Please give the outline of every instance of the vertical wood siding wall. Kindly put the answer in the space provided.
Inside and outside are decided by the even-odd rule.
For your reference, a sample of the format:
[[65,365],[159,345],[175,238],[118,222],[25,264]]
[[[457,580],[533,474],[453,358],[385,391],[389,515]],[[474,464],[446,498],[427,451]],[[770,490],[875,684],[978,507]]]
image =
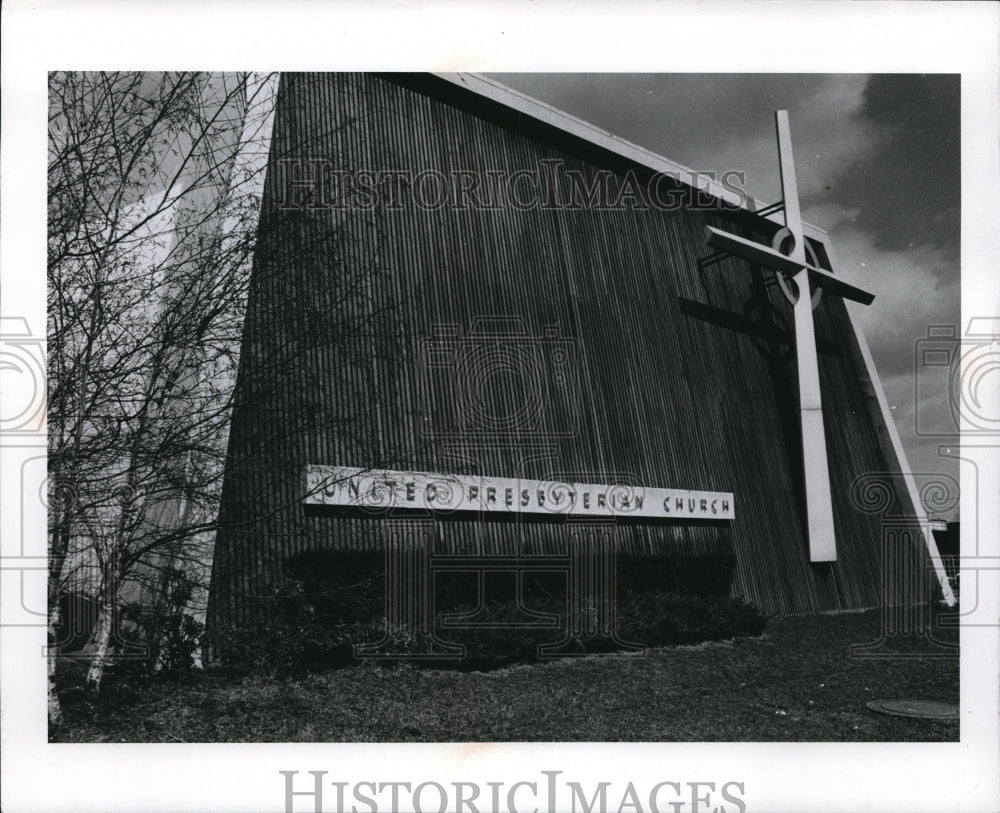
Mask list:
[[[731,258],[701,270],[706,223],[765,240],[768,224],[757,218],[696,208],[597,211],[583,208],[417,206],[414,189],[379,189],[377,206],[338,206],[331,182],[323,189],[288,185],[289,173],[316,178],[322,170],[468,171],[480,179],[546,171],[544,161],[562,162],[549,174],[562,201],[572,196],[571,169],[591,183],[603,169],[620,183],[632,169],[643,182],[647,173],[499,107],[411,77],[330,74],[282,76],[253,286],[248,307],[222,517],[228,528],[218,536],[210,622],[220,627],[243,619],[292,553],[326,547],[379,549],[407,518],[308,516],[301,507],[302,466],[313,463],[595,482],[614,480],[651,486],[735,492],[736,520],[730,523],[636,523],[611,526],[611,544],[628,551],[736,552],[735,591],[774,615],[874,607],[885,600],[880,570],[881,511],[901,511],[906,498],[892,481],[878,493],[887,503],[861,511],[851,487],[858,475],[897,469],[881,452],[868,381],[841,301],[825,298],[815,314],[839,556],[835,565],[810,565],[805,533],[791,309],[767,273]],[[433,523],[442,552],[561,553],[582,530],[569,524],[453,518]],[[428,340],[449,336],[456,350],[451,366],[428,357]],[[903,559],[924,562],[918,538],[907,540]],[[490,332],[524,330],[523,336],[470,335],[474,327]]]

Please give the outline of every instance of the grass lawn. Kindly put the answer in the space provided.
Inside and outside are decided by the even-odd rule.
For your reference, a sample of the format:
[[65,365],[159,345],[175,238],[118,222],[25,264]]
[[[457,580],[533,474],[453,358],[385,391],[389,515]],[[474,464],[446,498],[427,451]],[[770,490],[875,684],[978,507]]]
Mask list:
[[469,672],[363,665],[290,678],[242,677],[210,669],[170,679],[164,676],[110,680],[100,700],[91,699],[67,676],[63,696],[66,725],[49,734],[53,742],[80,742],[597,741],[958,741],[959,723],[888,717],[868,710],[865,702],[877,699],[917,699],[959,703],[959,664],[957,656],[940,656],[943,650],[925,639],[889,641],[893,657],[853,658],[850,646],[879,640],[880,612],[771,620],[763,637],[647,651],[644,656],[615,654],[508,667],[490,672]]

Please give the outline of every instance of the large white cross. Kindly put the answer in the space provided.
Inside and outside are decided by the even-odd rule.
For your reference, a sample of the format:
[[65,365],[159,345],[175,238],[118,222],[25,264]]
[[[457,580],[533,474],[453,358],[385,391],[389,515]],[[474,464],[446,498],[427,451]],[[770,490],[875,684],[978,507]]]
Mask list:
[[[783,291],[793,306],[800,403],[801,423],[810,560],[814,562],[831,562],[837,559],[828,463],[812,310],[818,303],[821,291],[868,305],[874,300],[874,295],[850,284],[819,267],[814,255],[807,259],[807,247],[803,234],[787,111],[780,110],[775,113],[785,226],[777,233],[770,247],[706,226],[707,242],[715,248],[776,272]],[[788,288],[788,281],[793,282],[798,294]]]

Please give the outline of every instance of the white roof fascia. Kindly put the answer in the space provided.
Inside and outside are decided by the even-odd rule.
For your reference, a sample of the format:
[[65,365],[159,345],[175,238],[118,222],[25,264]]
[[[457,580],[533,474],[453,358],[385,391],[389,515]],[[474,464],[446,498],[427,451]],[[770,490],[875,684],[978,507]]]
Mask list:
[[[718,182],[706,177],[703,172],[697,172],[567,113],[480,74],[470,73],[433,73],[437,77],[477,94],[654,171],[676,178],[686,185],[706,192],[732,205],[738,205],[751,214],[765,207],[751,196],[745,194],[742,199]],[[828,246],[828,233],[824,230],[803,221],[803,229],[806,236]],[[783,215],[780,210],[762,217],[780,226],[784,225]]]
[[[737,205],[754,214],[763,207],[749,194],[740,199],[716,181],[617,136],[594,125],[526,95],[481,74],[467,73],[434,73],[438,77],[647,168],[676,178],[687,185],[704,191],[728,203]],[[927,516],[923,509],[915,481],[909,468],[905,452],[887,401],[864,334],[849,305],[845,303],[845,309],[868,373],[895,457],[902,473],[912,505],[946,602],[950,607],[956,604]],[[824,245],[831,269],[836,273],[837,265],[828,233],[824,229],[802,222],[804,235]],[[780,210],[761,216],[780,226],[784,225],[783,214]]]
[[[862,329],[853,312],[853,303],[845,302],[845,311],[856,338],[857,344],[864,362],[882,417],[890,443],[905,484],[912,508],[921,532],[924,536],[926,548],[942,591],[942,596],[948,607],[957,606],[957,600],[952,589],[934,537],[931,522],[923,507],[918,488],[910,466],[867,342]],[[837,265],[832,247],[827,243],[827,255],[831,268],[835,270]]]

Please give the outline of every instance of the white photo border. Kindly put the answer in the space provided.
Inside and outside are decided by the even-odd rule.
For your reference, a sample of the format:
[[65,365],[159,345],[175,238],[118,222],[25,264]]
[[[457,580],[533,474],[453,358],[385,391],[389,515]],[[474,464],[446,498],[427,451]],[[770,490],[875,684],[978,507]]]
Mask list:
[[[4,3],[2,37],[2,314],[25,317],[35,332],[45,331],[46,81],[48,71],[95,69],[549,71],[960,73],[962,78],[962,319],[997,314],[995,223],[1000,195],[997,48],[1000,7],[990,3],[771,3],[767,2],[398,4],[236,3],[19,2]],[[980,811],[1000,808],[997,709],[1000,654],[997,603],[997,574],[983,573],[977,613],[993,625],[962,630],[962,742],[935,744],[720,743],[468,745],[370,744],[54,745],[46,742],[44,628],[1,627],[4,811],[210,811],[285,810],[283,770],[325,770],[342,781],[537,781],[542,770],[562,770],[566,779],[651,785],[661,781],[743,782],[747,811]],[[26,514],[17,484],[27,460],[44,459],[45,443],[4,438],[0,516],[3,538],[5,608],[17,583],[9,562],[46,556],[21,539],[28,529],[45,530],[45,519]],[[979,538],[963,540],[964,551],[997,557],[996,450],[970,440],[962,450],[980,469],[979,502],[965,489],[962,507],[963,531]]]

